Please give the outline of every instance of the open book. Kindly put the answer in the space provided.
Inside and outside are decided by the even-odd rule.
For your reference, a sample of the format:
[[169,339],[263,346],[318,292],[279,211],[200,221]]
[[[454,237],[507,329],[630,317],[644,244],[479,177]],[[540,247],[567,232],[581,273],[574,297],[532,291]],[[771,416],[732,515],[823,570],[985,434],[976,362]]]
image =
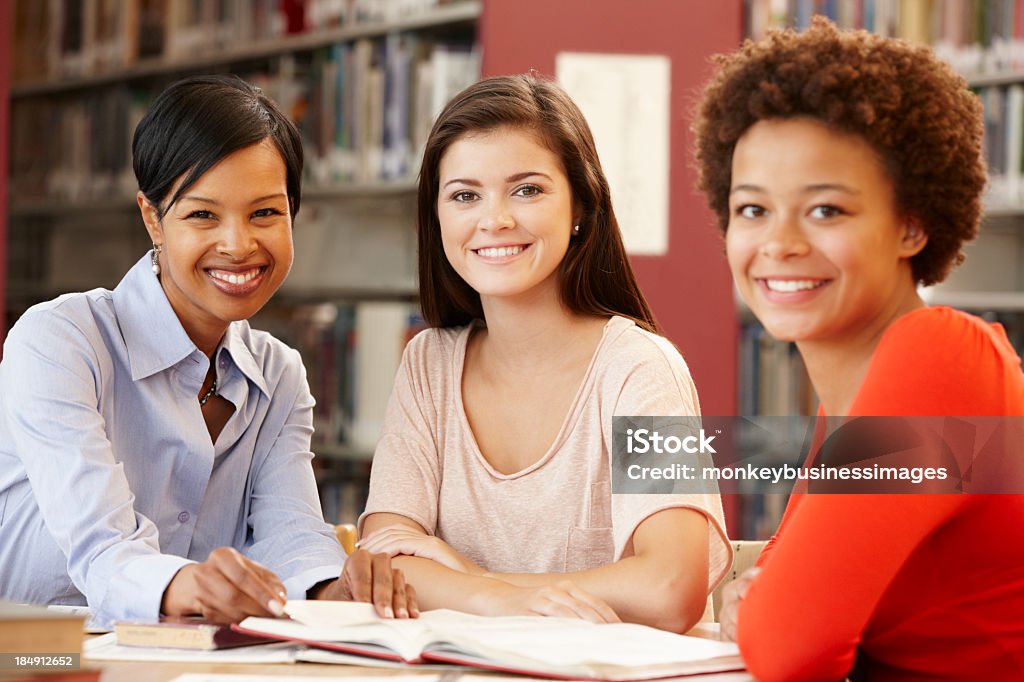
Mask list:
[[310,646],[410,663],[439,662],[560,679],[585,679],[614,681],[637,680],[744,669],[735,644],[673,634],[644,626],[628,624],[597,625],[578,620],[537,617],[481,617],[448,610],[428,611],[416,620],[386,620],[378,618],[369,604],[322,601],[289,601],[285,610],[292,619],[248,618],[235,628],[250,634],[302,642]]

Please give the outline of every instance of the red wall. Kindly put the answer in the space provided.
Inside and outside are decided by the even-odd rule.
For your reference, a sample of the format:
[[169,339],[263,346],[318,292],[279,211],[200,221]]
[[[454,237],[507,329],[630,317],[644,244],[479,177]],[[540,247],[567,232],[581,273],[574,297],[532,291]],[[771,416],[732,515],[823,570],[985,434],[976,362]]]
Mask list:
[[0,357],[2,357],[2,345],[6,331],[7,238],[8,198],[7,186],[8,162],[8,125],[11,64],[11,25],[13,18],[13,3],[9,0],[0,0]]
[[740,43],[742,28],[741,3],[737,1],[669,0],[484,0],[480,31],[485,76],[535,71],[553,76],[556,52],[564,51],[668,55],[671,60],[671,140],[669,253],[660,257],[640,256],[631,258],[641,286],[667,336],[682,350],[698,387],[705,415],[734,415],[736,408],[737,326],[731,281],[712,215],[696,190],[691,158],[690,114],[700,86],[711,73],[709,55],[734,49]]

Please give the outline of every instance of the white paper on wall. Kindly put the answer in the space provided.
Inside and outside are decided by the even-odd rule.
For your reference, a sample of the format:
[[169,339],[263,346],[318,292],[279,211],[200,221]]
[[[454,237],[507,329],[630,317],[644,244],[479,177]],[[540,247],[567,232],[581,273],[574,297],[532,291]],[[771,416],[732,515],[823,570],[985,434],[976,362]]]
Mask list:
[[668,250],[669,125],[670,107],[670,59],[666,56],[574,53],[564,52],[556,56],[556,78],[581,109],[593,132],[601,162],[611,188],[613,203],[627,250],[632,255],[665,255]]

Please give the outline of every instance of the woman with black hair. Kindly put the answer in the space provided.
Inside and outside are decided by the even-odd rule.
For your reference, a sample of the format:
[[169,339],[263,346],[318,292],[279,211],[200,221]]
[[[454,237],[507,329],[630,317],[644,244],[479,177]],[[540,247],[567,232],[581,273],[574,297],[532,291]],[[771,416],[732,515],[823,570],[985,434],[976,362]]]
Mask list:
[[298,353],[245,322],[267,302],[288,275],[293,259],[292,222],[299,209],[302,151],[298,131],[269,98],[237,77],[196,77],[177,82],[159,96],[137,128],[132,145],[138,204],[153,247],[114,289],[66,295],[31,308],[9,332],[0,371],[0,595],[9,599],[46,604],[88,604],[97,621],[191,614],[229,623],[251,615],[281,615],[285,598],[373,599],[380,615],[415,613],[415,597],[386,556],[360,551],[347,558],[321,514],[311,466],[312,400]]

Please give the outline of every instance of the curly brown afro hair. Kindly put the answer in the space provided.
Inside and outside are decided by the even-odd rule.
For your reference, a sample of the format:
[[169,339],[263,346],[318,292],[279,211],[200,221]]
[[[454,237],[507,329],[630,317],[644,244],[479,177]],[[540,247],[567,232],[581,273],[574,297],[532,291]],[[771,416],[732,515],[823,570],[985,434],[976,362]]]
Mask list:
[[925,47],[860,31],[841,31],[824,18],[817,18],[806,32],[775,31],[759,42],[747,40],[737,52],[714,57],[720,69],[704,91],[694,124],[700,190],[704,192],[724,234],[728,224],[732,161],[735,145],[745,131],[760,120],[810,117],[863,138],[878,152],[892,180],[899,211],[920,221],[929,238],[926,247],[911,260],[914,280],[926,285],[944,280],[952,266],[963,262],[962,244],[976,236],[982,211],[981,198],[987,177],[982,152],[982,106],[963,78]]

